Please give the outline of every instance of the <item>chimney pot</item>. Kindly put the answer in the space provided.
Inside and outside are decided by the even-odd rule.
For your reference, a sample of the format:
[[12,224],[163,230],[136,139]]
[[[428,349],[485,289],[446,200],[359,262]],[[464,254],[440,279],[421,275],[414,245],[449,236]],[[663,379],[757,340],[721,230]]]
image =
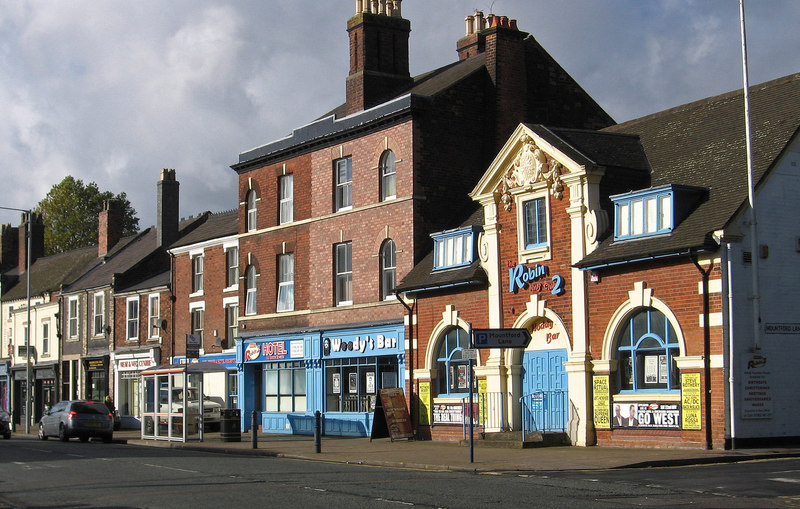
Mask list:
[[465,18],[466,26],[466,31],[465,36],[469,36],[473,34],[474,32],[474,24],[475,20],[474,16],[468,16]]
[[514,30],[520,30],[518,29],[517,20],[515,19],[511,19],[510,22],[510,28]]

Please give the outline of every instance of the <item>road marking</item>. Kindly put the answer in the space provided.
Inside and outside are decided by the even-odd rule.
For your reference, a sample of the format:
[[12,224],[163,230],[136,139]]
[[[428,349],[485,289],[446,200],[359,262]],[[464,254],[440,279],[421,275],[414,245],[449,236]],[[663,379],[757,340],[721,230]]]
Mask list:
[[85,457],[84,455],[74,454],[67,454],[67,456],[79,458],[83,458]]
[[791,483],[800,483],[800,479],[792,478],[771,478],[767,480],[769,480],[778,482]]
[[376,501],[383,502],[392,503],[396,504],[412,506],[414,505],[413,503],[395,500],[386,499],[382,498],[377,498]]
[[183,472],[188,473],[199,473],[199,471],[184,469],[153,464],[145,464],[143,465],[148,466],[166,469]]

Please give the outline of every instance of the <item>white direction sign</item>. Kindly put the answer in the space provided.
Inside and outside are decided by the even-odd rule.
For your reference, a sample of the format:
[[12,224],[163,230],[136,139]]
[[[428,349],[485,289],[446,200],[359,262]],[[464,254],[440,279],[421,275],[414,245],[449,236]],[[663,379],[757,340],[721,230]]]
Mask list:
[[473,348],[523,348],[527,346],[531,339],[530,333],[527,329],[519,328],[506,328],[502,329],[472,329],[473,339]]

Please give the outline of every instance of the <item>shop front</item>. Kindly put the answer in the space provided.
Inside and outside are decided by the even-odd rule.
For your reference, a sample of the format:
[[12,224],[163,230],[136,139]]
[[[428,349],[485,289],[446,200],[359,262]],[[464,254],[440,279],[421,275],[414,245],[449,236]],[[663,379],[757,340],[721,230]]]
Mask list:
[[0,362],[0,410],[4,410],[10,413],[10,407],[9,400],[10,396],[9,371],[9,364],[6,362]]
[[[27,413],[27,407],[26,403],[28,396],[28,375],[24,366],[12,368],[12,374],[13,384],[11,400],[12,404],[12,416],[14,426],[25,426]],[[33,375],[31,373],[31,380]]]
[[34,422],[38,422],[46,408],[50,408],[58,401],[56,392],[58,387],[57,378],[58,362],[52,362],[50,363],[41,363],[34,366],[34,400],[32,412],[34,417]]
[[123,429],[138,429],[141,424],[140,397],[140,373],[144,370],[156,367],[160,360],[160,348],[152,346],[152,348],[116,351],[111,354],[110,361],[114,367],[115,384],[116,392],[114,398],[115,406],[120,418],[120,424]]
[[85,376],[85,397],[87,400],[100,401],[104,401],[105,397],[110,394],[109,389],[109,356],[85,358],[83,359]]
[[313,434],[314,429],[314,413],[319,410],[323,415],[323,433],[330,435],[370,436],[373,414],[380,388],[400,387],[404,379],[404,327],[401,323],[381,326],[323,331],[299,334],[248,338],[237,343],[237,355],[243,366],[240,379],[243,428],[250,428],[250,417],[253,411],[257,411],[257,422],[263,433]]

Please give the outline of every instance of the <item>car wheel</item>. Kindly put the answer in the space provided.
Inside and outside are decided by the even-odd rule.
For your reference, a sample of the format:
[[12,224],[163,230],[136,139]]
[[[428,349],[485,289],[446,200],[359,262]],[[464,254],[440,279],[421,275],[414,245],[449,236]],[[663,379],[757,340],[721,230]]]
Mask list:
[[40,440],[47,440],[48,438],[45,432],[44,427],[42,423],[40,423],[39,426],[38,432],[38,436]]
[[68,434],[67,436],[66,430],[63,424],[61,424],[59,428],[59,439],[64,442],[67,442],[69,439]]
[[113,434],[107,434],[109,435],[104,435],[102,438],[103,443],[111,443],[113,440]]
[[6,433],[4,436],[5,439],[7,440],[11,438],[11,433]]
[[89,438],[89,435],[82,434],[84,435],[80,435],[79,438],[80,442],[88,442],[90,437]]

